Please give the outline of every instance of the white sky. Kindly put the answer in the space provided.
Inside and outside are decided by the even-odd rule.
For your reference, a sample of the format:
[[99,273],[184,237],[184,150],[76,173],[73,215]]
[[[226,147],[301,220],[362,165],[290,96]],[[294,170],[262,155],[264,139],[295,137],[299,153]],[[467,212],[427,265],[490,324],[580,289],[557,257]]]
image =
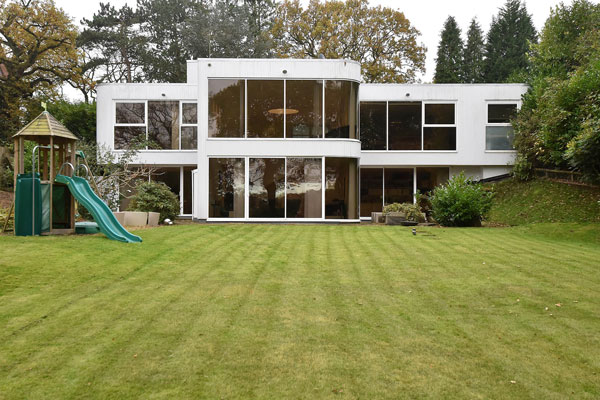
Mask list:
[[[493,15],[497,14],[499,8],[504,4],[505,0],[394,0],[370,0],[371,5],[380,5],[400,10],[421,33],[420,41],[427,47],[426,73],[419,77],[424,83],[432,80],[435,68],[435,60],[440,32],[444,22],[449,15],[453,15],[462,29],[464,38],[471,19],[475,16],[486,34]],[[90,18],[99,8],[100,0],[55,0],[56,4],[72,16],[77,24],[83,17]],[[559,4],[561,0],[526,0],[527,11],[532,15],[534,24],[539,32],[549,14],[551,8]],[[135,8],[136,0],[109,0],[115,7],[119,7],[126,3]],[[305,6],[309,0],[300,0]],[[565,4],[571,2],[569,0],[565,0]]]

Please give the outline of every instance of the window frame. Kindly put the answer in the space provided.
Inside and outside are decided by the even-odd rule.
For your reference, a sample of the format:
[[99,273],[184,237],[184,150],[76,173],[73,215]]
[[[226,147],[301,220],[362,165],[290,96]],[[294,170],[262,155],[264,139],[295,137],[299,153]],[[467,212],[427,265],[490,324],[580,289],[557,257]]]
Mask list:
[[516,105],[517,113],[521,109],[522,103],[521,99],[515,100],[508,99],[504,100],[485,100],[485,112],[484,135],[484,141],[483,145],[485,153],[517,153],[513,145],[513,149],[495,150],[488,149],[486,144],[487,140],[487,127],[512,127],[512,124],[510,122],[506,123],[489,123],[489,105]]
[[[348,79],[329,79],[307,78],[273,78],[253,77],[249,78],[231,77],[208,77],[207,80],[212,80],[235,79],[244,81],[244,135],[241,137],[208,137],[205,139],[210,141],[231,140],[263,140],[267,141],[290,140],[319,140],[323,139],[330,140],[351,140],[360,141],[360,131],[357,135],[357,139],[349,138],[329,138],[325,137],[325,103],[326,81],[344,81],[361,84],[359,81]],[[263,81],[267,80],[276,81],[283,81],[283,107],[284,111],[283,118],[283,137],[275,138],[248,137],[248,81],[255,80]],[[321,81],[322,85],[321,103],[321,123],[322,127],[321,136],[313,138],[293,138],[287,136],[287,129],[286,125],[287,119],[285,111],[287,108],[287,81]],[[360,108],[359,89],[356,94],[356,108],[355,112],[356,118],[356,128],[359,132],[359,125],[360,121],[359,116]]]
[[[123,100],[119,99],[113,99],[113,105],[112,109],[113,115],[112,122],[112,143],[113,151],[125,151],[125,149],[115,149],[115,127],[145,127],[145,140],[148,141],[148,127],[149,123],[148,118],[148,102],[157,101],[166,101],[163,99],[146,99],[142,100],[138,99],[134,100],[130,99]],[[197,140],[197,144],[200,144],[198,140],[199,118],[198,99],[174,99],[168,101],[177,101],[179,109],[178,112],[179,120],[179,124],[178,128],[179,132],[179,136],[178,149],[149,149],[147,146],[139,151],[152,152],[182,152],[193,152],[199,149],[181,149],[181,129],[183,126],[190,127],[196,127]],[[132,124],[130,123],[116,123],[116,108],[118,103],[144,103],[145,117],[145,122]],[[196,104],[197,119],[197,123],[193,124],[183,124],[183,103],[191,103]]]

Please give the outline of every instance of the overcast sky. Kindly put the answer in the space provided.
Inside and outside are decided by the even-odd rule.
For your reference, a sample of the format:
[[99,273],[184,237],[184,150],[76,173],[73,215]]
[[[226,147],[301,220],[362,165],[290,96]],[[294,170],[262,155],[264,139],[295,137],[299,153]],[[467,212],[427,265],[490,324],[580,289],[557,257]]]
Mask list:
[[[381,5],[397,9],[403,12],[410,21],[422,34],[420,39],[427,48],[426,73],[419,77],[424,83],[432,80],[435,68],[435,59],[440,32],[443,24],[448,15],[453,15],[456,19],[463,32],[463,38],[473,16],[478,19],[486,34],[493,15],[496,15],[499,7],[504,4],[506,0],[422,0],[418,1],[412,0],[370,0],[371,5]],[[100,0],[55,0],[56,4],[65,10],[78,23],[84,17],[90,18],[99,8]],[[551,8],[559,4],[560,0],[526,0],[527,11],[532,15],[534,24],[539,32],[549,14]],[[136,0],[113,0],[109,2],[117,7],[126,3],[135,8]],[[301,0],[302,4],[307,4],[309,0]],[[570,4],[570,0],[564,1]]]

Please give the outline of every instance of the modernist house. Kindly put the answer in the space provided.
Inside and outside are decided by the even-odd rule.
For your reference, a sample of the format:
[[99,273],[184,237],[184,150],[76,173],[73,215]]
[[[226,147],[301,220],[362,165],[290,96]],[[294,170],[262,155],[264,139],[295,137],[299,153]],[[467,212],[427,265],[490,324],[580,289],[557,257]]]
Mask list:
[[103,84],[98,87],[97,141],[119,153],[136,141],[150,142],[149,146],[139,152],[139,165],[154,165],[160,172],[155,179],[163,181],[180,197],[181,215],[207,221],[321,221],[356,222],[389,203],[413,201],[416,191],[426,192],[461,171],[476,178],[488,178],[509,172],[515,155],[512,145],[512,129],[509,122],[528,86],[520,84],[361,84],[360,64],[347,60],[251,59],[197,59],[187,63],[187,84]]

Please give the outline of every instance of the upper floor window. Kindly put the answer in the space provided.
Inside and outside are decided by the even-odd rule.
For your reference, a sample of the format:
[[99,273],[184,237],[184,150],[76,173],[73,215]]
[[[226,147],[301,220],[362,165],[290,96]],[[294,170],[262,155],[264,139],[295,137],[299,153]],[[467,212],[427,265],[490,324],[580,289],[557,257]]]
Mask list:
[[503,104],[487,104],[487,111],[486,138],[486,150],[513,150],[514,130],[511,125],[510,121],[517,114],[517,103],[505,103]]
[[129,102],[115,102],[114,149],[124,149],[134,147],[138,144],[147,149],[165,149],[172,150],[197,148],[197,104],[192,102],[174,101],[133,101]]
[[367,150],[456,150],[456,144],[455,103],[394,102],[360,102],[360,125],[361,149]]
[[357,101],[358,83],[348,81],[316,80],[259,80],[209,79],[209,126],[208,137],[256,138],[357,138]]

